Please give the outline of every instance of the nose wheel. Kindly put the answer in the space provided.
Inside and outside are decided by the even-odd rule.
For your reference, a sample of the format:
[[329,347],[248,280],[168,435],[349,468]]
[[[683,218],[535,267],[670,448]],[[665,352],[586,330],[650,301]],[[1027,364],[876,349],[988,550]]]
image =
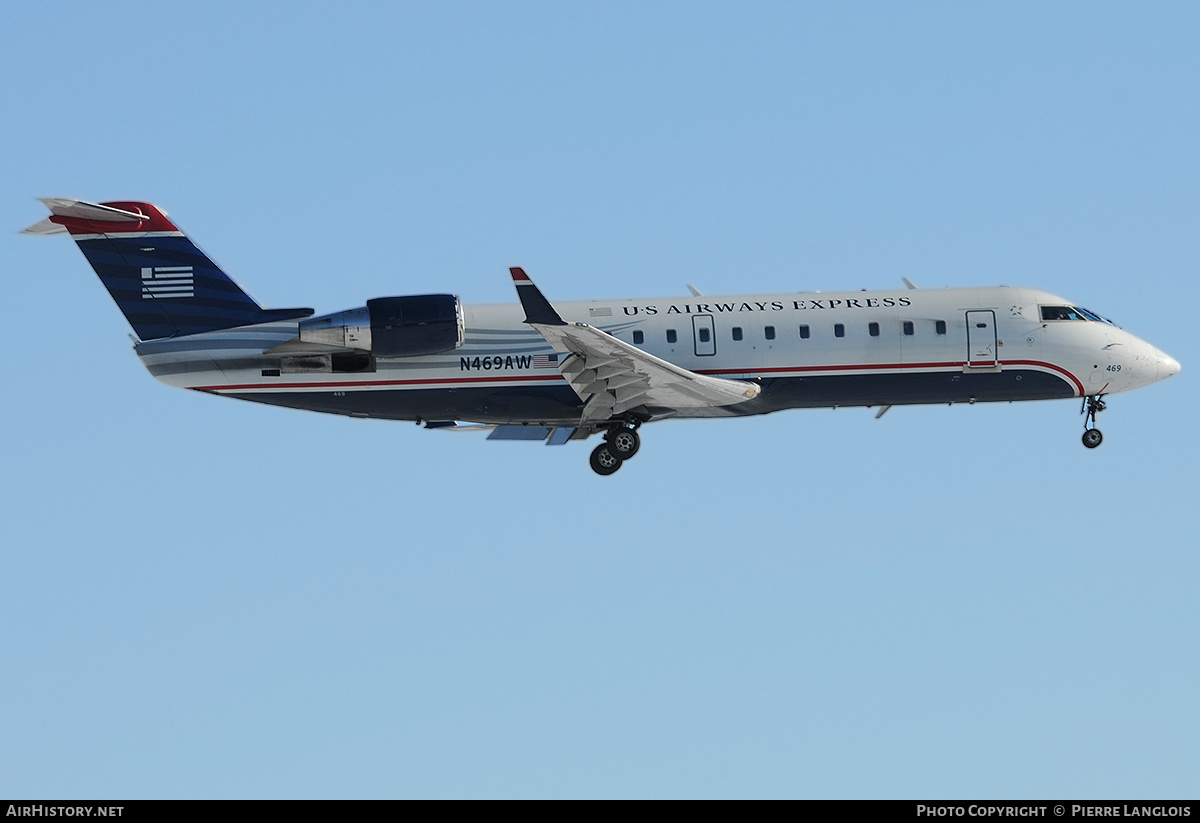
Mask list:
[[1095,448],[1101,444],[1103,438],[1102,434],[1096,426],[1096,418],[1099,412],[1105,409],[1106,405],[1101,396],[1089,396],[1084,399],[1084,405],[1080,412],[1085,414],[1085,431],[1082,438],[1083,445],[1090,449]]

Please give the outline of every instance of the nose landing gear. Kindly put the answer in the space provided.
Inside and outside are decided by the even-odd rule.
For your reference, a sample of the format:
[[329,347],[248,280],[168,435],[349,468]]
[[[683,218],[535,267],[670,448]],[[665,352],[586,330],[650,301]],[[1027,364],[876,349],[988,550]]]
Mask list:
[[1105,409],[1106,405],[1101,396],[1085,396],[1081,414],[1086,414],[1085,423],[1085,431],[1082,438],[1083,444],[1089,449],[1098,447],[1103,439],[1101,432],[1095,427],[1097,414]]
[[640,449],[640,436],[636,433],[637,421],[630,424],[617,424],[612,426],[605,435],[605,442],[592,451],[590,458],[591,468],[601,475],[608,475],[616,472],[624,461],[633,457]]

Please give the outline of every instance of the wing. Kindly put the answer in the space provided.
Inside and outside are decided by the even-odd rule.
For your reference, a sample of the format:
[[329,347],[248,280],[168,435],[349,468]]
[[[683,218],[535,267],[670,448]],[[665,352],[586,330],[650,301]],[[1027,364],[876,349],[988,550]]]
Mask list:
[[759,395],[760,387],[754,383],[701,375],[667,362],[590,325],[565,322],[521,268],[511,268],[511,273],[529,324],[543,336],[556,351],[570,354],[559,363],[559,370],[584,403],[581,426],[607,421],[642,406],[676,409],[726,406],[746,401]]

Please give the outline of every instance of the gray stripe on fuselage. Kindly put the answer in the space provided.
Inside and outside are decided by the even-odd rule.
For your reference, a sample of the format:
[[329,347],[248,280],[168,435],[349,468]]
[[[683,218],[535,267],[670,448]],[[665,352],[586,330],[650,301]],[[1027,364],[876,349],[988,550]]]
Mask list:
[[173,339],[141,342],[136,345],[137,352],[142,356],[181,353],[200,353],[212,350],[241,350],[261,352],[280,344],[276,341],[257,339],[211,340],[199,341],[188,338]]
[[515,336],[524,336],[538,339],[542,339],[541,336],[531,329],[497,329],[489,328],[467,327],[466,334],[469,337],[473,335]]

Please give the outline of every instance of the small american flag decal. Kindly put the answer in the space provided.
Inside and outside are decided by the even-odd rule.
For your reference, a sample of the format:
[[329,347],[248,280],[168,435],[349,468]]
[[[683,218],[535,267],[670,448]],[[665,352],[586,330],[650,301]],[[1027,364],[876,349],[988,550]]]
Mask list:
[[536,369],[557,368],[558,358],[558,353],[553,354],[537,354],[533,355],[532,363],[532,367]]
[[164,298],[194,298],[194,281],[193,268],[189,266],[174,266],[172,267],[142,267],[141,272],[143,299]]

